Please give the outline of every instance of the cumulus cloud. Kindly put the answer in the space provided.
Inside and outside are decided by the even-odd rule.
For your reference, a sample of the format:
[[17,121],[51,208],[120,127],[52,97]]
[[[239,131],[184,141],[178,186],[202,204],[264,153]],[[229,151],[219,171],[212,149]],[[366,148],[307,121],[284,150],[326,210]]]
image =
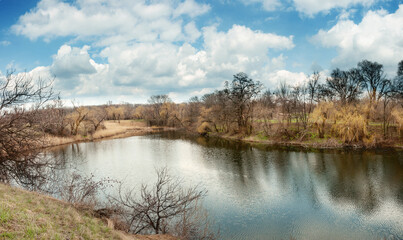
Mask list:
[[204,49],[197,49],[189,43],[179,45],[168,42],[137,42],[112,44],[101,51],[99,56],[107,60],[105,64],[98,63],[88,54],[89,46],[77,47],[66,45],[61,46],[57,53],[53,58],[53,62],[50,66],[41,68],[42,74],[56,76],[56,86],[67,96],[93,96],[101,94],[108,95],[118,91],[120,95],[140,94],[175,93],[184,92],[190,94],[200,92],[200,89],[213,89],[221,86],[225,80],[231,80],[233,74],[242,71],[248,73],[256,80],[265,80],[271,71],[276,71],[284,67],[285,58],[282,54],[278,55],[271,54],[271,50],[290,49],[294,47],[292,36],[284,36],[252,30],[243,26],[235,25],[226,32],[219,31],[214,27],[204,27],[202,32]]
[[184,27],[186,35],[187,41],[192,43],[198,39],[201,35],[201,33],[197,28],[195,24],[195,22],[191,21],[193,22],[190,22]]
[[243,26],[235,25],[227,32],[217,32],[216,27],[208,27],[203,29],[204,43],[205,50],[212,63],[208,70],[208,75],[220,76],[224,78],[234,73],[241,71],[245,72],[264,71],[266,70],[263,68],[272,69],[278,67],[278,63],[274,65],[268,55],[270,49],[290,49],[294,47],[293,40],[293,36],[287,37],[269,33],[263,33],[259,31],[255,31]]
[[308,81],[308,77],[305,73],[301,72],[292,72],[285,70],[279,70],[269,74],[266,83],[268,86],[275,87],[273,88],[278,87],[279,83],[283,82],[291,86],[296,86],[301,85],[307,82]]
[[194,17],[205,14],[207,12],[210,10],[210,6],[205,4],[199,4],[193,0],[185,0],[184,2],[180,3],[178,7],[175,9],[174,14],[175,17],[185,14],[189,15],[190,17]]
[[91,63],[89,53],[88,55],[89,46],[85,46],[82,48],[73,48],[67,45],[62,45],[58,51],[57,55],[54,56],[54,60],[52,65],[50,69],[53,74],[59,78],[73,78],[80,74],[91,74],[97,71]]
[[332,0],[293,0],[296,10],[309,16],[312,16],[320,12],[325,12],[335,8],[339,8],[343,9],[351,7],[357,5],[367,6],[367,7],[372,5],[378,0],[336,0],[338,1]]
[[[36,7],[19,18],[19,22],[11,28],[14,32],[34,40],[39,38],[49,42],[52,38],[68,36],[86,42],[86,46],[72,46],[80,41],[73,41],[60,47],[58,51],[53,57],[53,64],[32,69],[32,74],[51,77],[55,76],[55,87],[62,92],[62,96],[71,98],[78,97],[110,96],[119,94],[119,100],[131,95],[144,96],[154,94],[169,93],[176,96],[180,93],[191,94],[204,93],[208,90],[221,87],[225,80],[231,80],[233,75],[241,71],[248,73],[254,79],[272,84],[269,78],[277,79],[280,77],[271,74],[284,68],[286,57],[277,50],[288,50],[294,47],[293,36],[285,36],[254,30],[244,26],[234,25],[229,30],[218,30],[217,26],[197,27],[195,18],[210,11],[210,5],[198,3],[194,0],[174,1],[90,0],[78,0],[71,2],[56,0],[41,0]],[[260,1],[269,9],[280,6],[277,0]],[[91,47],[96,50],[94,56],[89,53]],[[101,63],[96,57],[103,58]],[[199,47],[192,46],[196,42]]]
[[359,5],[360,6],[368,7],[371,6],[377,2],[383,0],[337,0],[339,1],[331,0],[294,0],[290,1],[270,0],[240,0],[243,4],[247,5],[256,4],[261,4],[262,8],[267,11],[273,11],[281,9],[294,9],[302,14],[307,16],[312,17],[316,14],[321,13],[326,13],[333,9],[340,9],[343,11]]
[[247,5],[251,4],[258,3],[262,4],[263,8],[267,11],[272,11],[276,10],[282,6],[281,2],[278,0],[242,0],[243,3]]
[[376,11],[369,11],[363,18],[361,22],[357,24],[348,19],[340,19],[333,27],[328,30],[320,30],[312,39],[313,43],[318,43],[325,47],[335,47],[338,51],[338,55],[332,60],[333,66],[345,68],[355,66],[357,62],[366,59],[384,64],[386,71],[393,76],[396,71],[397,64],[401,59],[403,55],[403,30],[402,26],[403,18],[403,4],[401,4],[395,13],[389,13],[384,10]]
[[182,30],[182,26],[183,22],[180,16],[186,15],[193,18],[206,13],[210,10],[210,6],[205,4],[199,4],[192,0],[188,0],[175,4],[169,1],[154,1],[147,3],[144,1],[116,1],[94,0],[90,1],[78,0],[72,3],[68,3],[60,0],[41,0],[34,9],[20,17],[17,23],[11,28],[16,34],[23,35],[33,40],[37,39],[41,37],[48,41],[55,37],[74,36],[79,38],[92,37],[102,37],[99,45],[133,40],[142,41],[153,41],[157,40],[168,41],[173,41],[186,40]]
[[203,29],[203,41],[204,49],[199,50],[187,43],[180,46],[170,43],[138,43],[113,45],[101,51],[101,56],[108,59],[110,70],[115,78],[115,83],[119,85],[136,85],[160,87],[174,86],[179,87],[199,87],[203,85],[216,86],[233,74],[240,71],[251,72],[258,72],[259,68],[275,69],[283,65],[283,56],[269,58],[268,53],[270,49],[290,49],[294,47],[292,36],[286,37],[252,30],[243,26],[235,25],[226,32],[220,32],[214,27],[207,27]]

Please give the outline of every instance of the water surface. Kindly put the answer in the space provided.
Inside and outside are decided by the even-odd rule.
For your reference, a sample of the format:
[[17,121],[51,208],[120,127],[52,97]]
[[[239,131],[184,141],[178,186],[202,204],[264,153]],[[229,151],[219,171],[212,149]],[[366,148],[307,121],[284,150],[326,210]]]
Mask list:
[[183,178],[185,184],[191,185],[199,184],[208,190],[204,205],[220,230],[222,239],[301,239],[403,239],[403,152],[392,150],[366,151],[338,150],[323,150],[309,151],[297,149],[253,146],[214,138],[188,137],[180,133],[168,132],[159,134],[70,145],[53,151],[56,156],[63,158],[68,168],[76,168],[85,173],[93,173],[98,177],[108,177],[121,180],[132,186],[138,186],[143,182],[153,182],[155,178],[155,168],[167,166],[170,170],[171,174]]

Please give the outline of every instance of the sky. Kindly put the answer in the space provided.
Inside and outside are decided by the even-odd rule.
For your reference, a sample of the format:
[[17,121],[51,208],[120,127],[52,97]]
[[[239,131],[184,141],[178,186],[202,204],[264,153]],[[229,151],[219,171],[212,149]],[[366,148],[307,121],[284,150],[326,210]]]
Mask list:
[[36,79],[52,80],[55,89],[63,99],[77,101],[82,104],[103,104],[109,101],[116,103],[145,103],[151,95],[168,94],[176,102],[186,101],[193,96],[201,96],[223,87],[225,81],[231,81],[235,73],[244,72],[254,80],[262,82],[267,89],[275,89],[281,81],[291,85],[303,84],[314,71],[320,71],[324,79],[334,67],[347,70],[356,66],[359,61],[365,59],[383,64],[386,75],[391,78],[396,75],[398,61],[403,60],[403,0],[214,0],[64,0],[0,0],[0,79],[5,77],[8,71],[14,70],[16,74],[25,74]]

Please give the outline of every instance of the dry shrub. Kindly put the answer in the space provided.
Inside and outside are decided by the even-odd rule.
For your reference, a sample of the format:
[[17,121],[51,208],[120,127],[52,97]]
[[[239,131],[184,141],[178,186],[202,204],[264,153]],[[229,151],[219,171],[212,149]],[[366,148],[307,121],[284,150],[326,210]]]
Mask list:
[[398,107],[393,109],[391,115],[393,120],[397,126],[399,132],[399,136],[402,140],[403,138],[403,109],[402,107]]
[[96,180],[94,175],[84,176],[77,172],[73,172],[67,177],[61,180],[61,186],[58,191],[60,195],[61,199],[67,202],[72,203],[75,207],[88,208],[93,210],[98,204],[98,198],[99,194],[114,183],[118,181],[107,178],[99,180]]
[[205,240],[212,239],[218,239],[219,233],[214,232],[211,228],[212,224],[207,212],[197,200],[191,208],[187,209],[178,219],[176,223],[173,228],[174,235],[180,237],[180,239],[201,239]]
[[203,122],[197,129],[197,131],[198,133],[203,135],[207,134],[207,133],[212,131],[211,125],[207,122]]
[[169,175],[167,169],[165,168],[157,171],[157,181],[151,186],[143,184],[139,190],[133,188],[124,191],[122,183],[119,188],[119,192],[117,197],[110,196],[110,201],[113,206],[117,206],[120,210],[120,219],[124,221],[130,232],[136,234],[164,234],[168,233],[183,239],[217,239],[217,234],[210,230],[210,223],[206,211],[204,211],[199,203],[205,194],[205,190],[198,190],[199,187],[183,188],[180,180]]

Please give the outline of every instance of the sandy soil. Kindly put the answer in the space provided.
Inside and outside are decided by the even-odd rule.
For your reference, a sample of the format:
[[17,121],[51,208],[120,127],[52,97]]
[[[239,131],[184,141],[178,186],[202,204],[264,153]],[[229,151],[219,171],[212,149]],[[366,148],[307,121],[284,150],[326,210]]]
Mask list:
[[46,140],[47,143],[46,148],[51,147],[74,143],[91,141],[95,141],[109,139],[124,138],[126,137],[143,135],[148,133],[162,131],[167,130],[170,128],[154,127],[148,127],[144,121],[123,120],[119,121],[105,121],[104,124],[105,128],[97,131],[93,135],[85,136],[59,137],[47,135]]

